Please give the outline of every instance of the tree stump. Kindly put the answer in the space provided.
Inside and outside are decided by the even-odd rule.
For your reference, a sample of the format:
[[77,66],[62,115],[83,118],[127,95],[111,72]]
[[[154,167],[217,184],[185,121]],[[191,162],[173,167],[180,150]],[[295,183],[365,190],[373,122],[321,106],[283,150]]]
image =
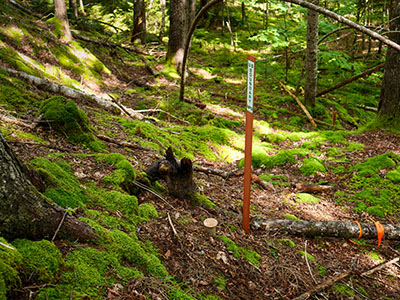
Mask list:
[[193,180],[193,170],[192,161],[187,158],[183,158],[178,162],[174,155],[171,146],[166,150],[165,159],[157,161],[152,164],[147,168],[146,173],[150,180],[154,181],[158,179],[162,179],[166,181],[168,188],[169,194],[180,199],[183,199],[190,195],[194,194],[196,190],[196,186]]

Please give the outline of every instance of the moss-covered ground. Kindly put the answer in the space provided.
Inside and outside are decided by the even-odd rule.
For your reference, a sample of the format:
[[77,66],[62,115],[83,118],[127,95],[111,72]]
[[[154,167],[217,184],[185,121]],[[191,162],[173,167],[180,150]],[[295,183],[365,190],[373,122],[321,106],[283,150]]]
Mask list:
[[[48,199],[92,226],[99,236],[98,241],[89,244],[66,240],[46,241],[15,240],[7,241],[0,237],[0,299],[200,299],[209,300],[232,299],[279,299],[294,298],[318,283],[349,270],[362,271],[391,258],[400,250],[398,242],[385,240],[379,249],[374,240],[358,240],[353,243],[346,240],[320,237],[308,239],[252,229],[249,236],[241,229],[242,176],[224,178],[195,171],[194,178],[198,190],[185,200],[170,198],[164,181],[150,183],[143,172],[151,163],[163,157],[166,149],[171,146],[177,158],[189,157],[195,165],[229,172],[243,167],[244,126],[247,54],[256,55],[258,60],[256,79],[252,160],[253,170],[262,180],[271,184],[271,190],[266,190],[253,183],[252,189],[251,216],[273,219],[359,221],[399,224],[400,214],[400,140],[397,132],[379,129],[374,113],[359,106],[377,107],[382,73],[378,72],[317,99],[316,107],[308,108],[319,126],[314,129],[293,99],[282,91],[276,80],[283,82],[294,91],[303,66],[302,52],[305,30],[302,10],[273,2],[270,7],[275,13],[268,16],[270,31],[259,28],[264,20],[257,9],[248,9],[249,17],[260,33],[249,37],[252,27],[241,26],[240,6],[230,6],[229,17],[236,31],[234,35],[211,24],[213,16],[195,32],[189,63],[190,73],[185,90],[185,97],[206,107],[178,101],[179,79],[163,62],[166,48],[156,37],[157,22],[149,23],[149,44],[140,48],[140,53],[162,73],[157,77],[150,74],[138,52],[126,48],[105,47],[75,39],[71,42],[60,42],[59,23],[43,14],[51,8],[47,1],[32,1],[32,10],[44,17],[40,20],[4,2],[0,3],[0,60],[3,65],[120,103],[141,113],[142,119],[113,114],[87,99],[73,99],[48,92],[0,70],[0,115],[21,119],[27,124],[40,123],[30,127],[0,119],[1,133],[22,161],[36,172],[42,184],[39,188]],[[118,11],[100,1],[89,7],[85,18],[71,22],[75,32],[96,39],[125,44],[130,29],[123,20],[132,20],[128,9]],[[372,278],[349,277],[322,291],[325,299],[396,299],[400,293],[398,268],[386,268],[377,281]],[[371,55],[358,60],[331,41],[320,46],[319,88],[323,90],[367,68],[377,59]],[[218,218],[217,236],[210,236],[203,230],[203,220],[210,217]],[[303,184],[332,186],[331,191],[314,193],[296,189]],[[148,13],[151,20],[161,19],[158,3]],[[335,28],[323,18],[320,31],[325,34]],[[288,65],[283,54],[288,45],[291,50]],[[113,138],[115,142],[100,140],[100,134]],[[96,22],[93,16],[100,16],[103,23]],[[302,98],[302,88],[297,93]]]

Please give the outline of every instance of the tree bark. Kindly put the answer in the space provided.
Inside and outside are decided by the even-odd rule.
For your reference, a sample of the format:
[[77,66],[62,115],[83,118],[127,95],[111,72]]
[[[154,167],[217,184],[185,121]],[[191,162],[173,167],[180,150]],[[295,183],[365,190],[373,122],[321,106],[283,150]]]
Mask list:
[[184,47],[186,38],[186,34],[185,29],[186,29],[185,22],[185,1],[181,0],[170,0],[170,25],[169,34],[168,49],[167,53],[166,58],[167,65],[173,66],[177,70],[179,74],[181,74],[182,68],[182,63],[184,51]]
[[[318,60],[317,53],[318,55],[318,39],[319,23],[318,25],[319,16],[318,12],[308,9],[307,18],[307,46],[306,53],[305,76],[305,94],[304,96],[305,104],[309,106],[315,106],[315,102],[317,87]],[[312,3],[319,6],[319,0],[313,0]]]
[[18,159],[12,149],[8,146],[0,131],[0,230],[0,234],[8,240],[12,240],[16,238],[41,239],[51,239],[54,235],[63,217],[65,218],[57,234],[58,238],[84,241],[95,240],[96,236],[92,228],[88,225],[67,213],[65,216],[65,210],[44,197],[32,184],[28,178],[27,174],[27,170]]
[[67,42],[72,40],[72,37],[68,20],[66,7],[65,0],[54,0],[55,12],[55,17],[60,20],[61,23],[63,28],[64,35],[63,39]]
[[160,0],[160,7],[162,16],[161,17],[160,29],[159,36],[160,42],[162,39],[164,34],[165,28],[166,5],[166,0]]
[[[254,224],[256,228],[260,228],[267,231],[272,232],[288,233],[288,234],[312,237],[325,237],[350,238],[358,238],[360,233],[359,226],[354,222],[326,221],[304,221],[282,220],[256,220]],[[393,240],[400,240],[400,225],[383,224],[384,230],[384,239]],[[362,234],[361,238],[368,239],[377,239],[377,230],[375,224],[369,223],[360,223],[362,230]]]
[[[400,52],[392,48],[388,48],[386,56],[380,99],[378,117],[390,126],[400,128],[400,56]],[[393,3],[392,16],[390,24],[390,39],[397,43],[400,43],[400,0],[395,0]]]
[[73,18],[76,19],[78,18],[78,9],[76,0],[69,0],[69,9],[71,10]]
[[131,42],[133,42],[137,39],[141,40],[141,44],[145,44],[146,40],[146,18],[145,1],[143,0],[135,0],[134,2],[133,17],[133,29],[132,33]]

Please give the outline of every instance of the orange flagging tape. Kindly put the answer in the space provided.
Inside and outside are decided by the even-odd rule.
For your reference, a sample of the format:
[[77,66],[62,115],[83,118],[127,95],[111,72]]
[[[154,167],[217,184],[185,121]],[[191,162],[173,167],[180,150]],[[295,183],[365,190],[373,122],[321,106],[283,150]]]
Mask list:
[[358,238],[359,240],[362,236],[362,229],[361,224],[357,221],[352,221],[357,224],[359,228],[359,234]]
[[378,221],[374,222],[374,223],[377,229],[377,235],[378,243],[378,247],[380,246],[382,238],[383,238],[384,234],[384,228],[382,224]]
[[[359,234],[358,238],[359,240],[362,236],[362,229],[361,224],[357,221],[352,221],[357,224],[359,228]],[[356,245],[360,245],[359,244],[351,239],[349,239],[350,242]]]

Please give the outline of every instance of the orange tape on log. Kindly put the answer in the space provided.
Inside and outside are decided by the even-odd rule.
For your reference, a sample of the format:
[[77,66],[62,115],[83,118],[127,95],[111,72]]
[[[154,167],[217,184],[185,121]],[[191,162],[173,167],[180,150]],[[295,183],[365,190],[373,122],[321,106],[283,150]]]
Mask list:
[[359,240],[362,236],[362,229],[361,224],[357,221],[352,221],[357,224],[359,228],[359,234],[358,238]]
[[378,221],[374,222],[375,225],[377,230],[378,247],[380,246],[382,238],[383,238],[384,234],[384,228],[382,224]]
[[[357,221],[352,221],[357,224],[359,228],[359,234],[358,238],[359,240],[362,236],[362,229],[361,224]],[[350,242],[358,246],[359,244],[351,239],[349,239]]]

